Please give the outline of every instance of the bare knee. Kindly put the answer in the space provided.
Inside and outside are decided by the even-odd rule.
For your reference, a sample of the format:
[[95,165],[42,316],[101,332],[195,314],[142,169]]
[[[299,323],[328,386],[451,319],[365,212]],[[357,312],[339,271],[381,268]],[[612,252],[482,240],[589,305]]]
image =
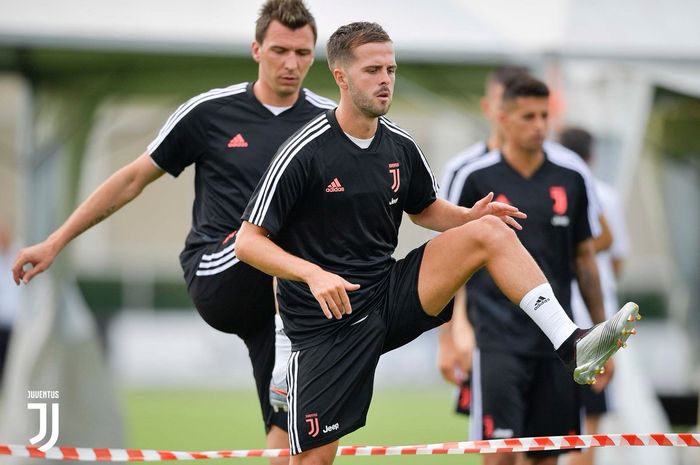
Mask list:
[[517,239],[514,231],[495,216],[488,215],[466,224],[460,228],[465,240],[472,242],[479,248],[488,253],[491,253],[501,248],[506,244]]

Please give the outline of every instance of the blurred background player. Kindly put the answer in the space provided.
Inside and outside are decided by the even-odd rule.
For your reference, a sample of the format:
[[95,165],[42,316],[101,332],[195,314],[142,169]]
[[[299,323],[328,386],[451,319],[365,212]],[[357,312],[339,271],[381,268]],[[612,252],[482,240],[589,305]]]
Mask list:
[[[438,352],[437,365],[444,379],[458,386],[456,413],[470,415],[471,394],[470,375],[473,351],[476,344],[473,330],[464,312],[458,309],[466,309],[466,293],[461,289],[455,296],[455,312],[451,321],[439,328],[439,344],[443,347]],[[477,142],[450,158],[443,169],[443,174],[440,184],[439,196],[444,199],[448,199],[448,193],[454,182],[455,175],[463,166],[493,150],[502,146],[504,135],[498,120],[505,82],[509,79],[520,74],[529,73],[526,67],[506,65],[499,67],[488,73],[484,87],[484,94],[480,100],[480,108],[489,125],[490,131],[486,140]]]
[[[597,213],[582,172],[570,160],[570,156],[543,147],[548,127],[548,89],[543,83],[522,72],[506,80],[498,118],[503,144],[501,148],[465,163],[454,175],[450,188],[450,201],[462,206],[470,204],[492,191],[498,201],[511,204],[529,213],[523,222],[524,230],[516,232],[523,244],[543,269],[558,299],[570,316],[570,285],[574,271],[596,323],[603,321],[602,300],[594,257],[592,232],[599,229]],[[478,349],[474,355],[472,375],[471,439],[496,439],[516,437],[576,434],[580,428],[578,390],[559,361],[551,353],[551,345],[540,330],[519,312],[498,289],[486,271],[480,269],[468,283],[469,317],[474,324]],[[495,454],[483,457],[486,464],[514,464],[516,454]],[[534,463],[555,464],[559,452],[528,453]]]
[[[444,379],[459,386],[456,412],[468,415],[471,397],[470,373],[472,362],[472,354],[476,343],[473,330],[466,315],[467,301],[466,294],[462,288],[455,296],[455,311],[451,321],[439,329],[439,345],[437,365]],[[457,172],[465,166],[492,150],[497,150],[502,146],[505,136],[499,117],[505,85],[508,80],[521,75],[529,74],[528,68],[521,66],[505,65],[497,68],[488,73],[485,82],[484,95],[479,102],[484,118],[488,121],[490,131],[486,140],[477,142],[452,157],[445,165],[441,182],[439,196],[450,201],[450,192],[454,184]],[[547,151],[551,153],[555,152],[566,158],[585,174],[590,191],[593,179],[585,164],[580,161],[578,156],[558,143],[545,141]],[[606,222],[601,213],[598,218],[602,229],[593,239],[596,251],[610,246],[610,236]],[[590,200],[594,211],[600,211],[599,201],[593,195]]]
[[[20,251],[13,267],[14,281],[27,283],[36,275],[49,267],[58,253],[75,237],[106,218],[139,195],[146,186],[167,172],[175,177],[193,163],[196,169],[192,226],[180,258],[190,297],[204,320],[218,330],[239,335],[248,348],[267,435],[267,445],[274,448],[287,447],[286,413],[270,405],[272,400],[285,400],[286,395],[279,395],[286,387],[270,392],[273,365],[277,359],[284,374],[290,346],[278,320],[276,334],[275,308],[272,278],[239,261],[235,252],[235,236],[241,222],[241,216],[251,194],[280,144],[304,124],[319,113],[335,106],[333,102],[300,87],[313,61],[317,31],[314,18],[301,0],[269,0],[261,8],[251,55],[258,64],[257,81],[212,90],[192,98],[175,111],[142,155],[110,177],[79,206],[63,225],[43,242]],[[275,356],[275,337],[282,339],[287,353]],[[286,458],[272,460],[284,463]]]
[[[621,274],[624,260],[629,251],[629,242],[623,210],[617,193],[613,187],[596,178],[595,183],[597,194],[612,237],[612,243],[609,248],[597,252],[596,256],[606,316],[610,315],[616,311],[618,303],[617,294],[617,280]],[[581,386],[581,401],[585,416],[585,434],[598,434],[601,416],[611,410],[609,390],[614,388],[615,382],[604,389],[599,385]],[[580,156],[588,165],[592,165],[595,140],[587,130],[575,127],[563,129],[559,137],[560,143]],[[572,309],[575,322],[579,325],[590,325],[590,317],[580,293],[578,285],[575,280],[572,284]],[[569,463],[573,465],[592,465],[594,461],[594,449],[590,448],[572,456]]]

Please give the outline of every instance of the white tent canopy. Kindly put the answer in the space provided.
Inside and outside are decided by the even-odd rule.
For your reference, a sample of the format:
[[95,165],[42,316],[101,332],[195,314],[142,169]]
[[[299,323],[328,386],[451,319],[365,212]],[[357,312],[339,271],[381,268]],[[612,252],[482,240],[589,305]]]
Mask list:
[[[510,0],[383,0],[343,0],[333,1],[309,0],[308,4],[318,20],[320,46],[337,26],[355,20],[369,20],[378,22],[387,28],[403,58],[418,59],[473,60],[480,57],[489,61],[499,57],[538,54],[572,55],[630,59],[700,60],[700,31],[696,23],[700,15],[700,2],[679,0],[660,2],[653,0],[620,0],[613,2],[602,0],[535,0],[526,2]],[[105,49],[231,53],[246,53],[251,41],[260,0],[204,0],[199,2],[162,0],[106,2],[89,0],[29,0],[21,2],[2,0],[0,4],[0,43],[9,46],[62,46]]]

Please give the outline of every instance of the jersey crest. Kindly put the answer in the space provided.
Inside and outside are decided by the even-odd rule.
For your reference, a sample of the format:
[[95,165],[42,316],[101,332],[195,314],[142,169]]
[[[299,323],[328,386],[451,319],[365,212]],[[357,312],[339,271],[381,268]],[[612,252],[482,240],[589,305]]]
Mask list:
[[390,174],[392,175],[392,183],[391,188],[393,192],[398,192],[400,188],[400,172],[399,163],[395,162],[388,165]]
[[550,196],[553,201],[553,212],[557,215],[564,215],[568,208],[568,202],[566,190],[563,186],[551,186],[549,190]]

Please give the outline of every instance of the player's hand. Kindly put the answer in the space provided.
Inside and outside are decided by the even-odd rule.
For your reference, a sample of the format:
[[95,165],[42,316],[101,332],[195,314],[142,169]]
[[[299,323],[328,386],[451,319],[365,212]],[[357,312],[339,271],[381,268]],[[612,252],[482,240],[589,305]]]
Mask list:
[[490,192],[486,196],[476,202],[470,210],[471,215],[473,220],[480,218],[487,215],[492,215],[497,217],[503,221],[506,224],[518,230],[522,230],[522,226],[517,222],[516,218],[521,219],[527,218],[527,215],[516,207],[502,202],[493,202],[494,193]]
[[[45,241],[35,245],[21,249],[18,254],[12,268],[12,272],[14,281],[18,285],[23,281],[26,285],[36,275],[48,269],[56,257],[58,250],[47,241]],[[33,265],[31,269],[25,271],[24,267],[29,264]]]
[[360,285],[351,283],[337,275],[320,269],[306,280],[311,292],[319,304],[326,318],[330,319],[334,318],[341,319],[343,314],[350,314],[352,311],[349,298],[347,292],[358,290]]
[[444,338],[441,336],[439,341],[436,364],[438,369],[445,380],[452,384],[459,385],[461,381],[459,377],[459,373],[456,368],[458,364],[458,357],[451,337],[448,333]]
[[471,327],[462,329],[458,329],[458,325],[453,325],[453,337],[455,349],[458,358],[457,365],[462,379],[472,370],[473,354],[476,344],[474,333]]
[[592,390],[597,393],[602,392],[612,379],[614,371],[614,363],[611,357],[605,364],[604,367],[605,370],[603,374],[596,375],[596,383],[591,386]]
[[459,386],[465,378],[471,367],[471,356],[469,356],[469,362],[465,364],[462,350],[457,345],[449,324],[445,324],[440,330],[436,364],[438,369],[445,380],[451,383]]

